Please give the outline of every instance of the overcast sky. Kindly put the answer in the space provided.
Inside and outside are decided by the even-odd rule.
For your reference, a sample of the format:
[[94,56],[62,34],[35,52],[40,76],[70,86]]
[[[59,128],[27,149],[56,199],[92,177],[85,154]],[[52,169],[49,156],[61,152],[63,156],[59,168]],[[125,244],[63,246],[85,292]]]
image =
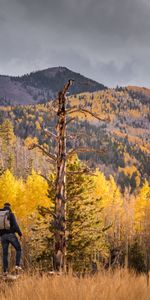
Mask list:
[[65,66],[86,76],[96,80],[108,86],[125,85],[133,84],[150,87],[150,0],[0,0],[0,74],[20,75],[41,69],[57,66]]

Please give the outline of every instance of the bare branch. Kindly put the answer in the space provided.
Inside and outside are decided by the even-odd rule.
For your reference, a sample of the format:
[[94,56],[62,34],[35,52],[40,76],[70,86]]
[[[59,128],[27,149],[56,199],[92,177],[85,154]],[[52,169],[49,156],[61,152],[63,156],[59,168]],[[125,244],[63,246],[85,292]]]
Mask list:
[[43,207],[39,206],[40,209],[42,209],[42,213],[47,214],[47,213],[51,214],[54,218],[57,218],[57,215],[48,208],[47,207]]
[[73,110],[79,108],[77,106],[73,106],[65,110],[66,113],[68,113]]
[[53,155],[53,154],[49,152],[41,146],[38,144],[34,144],[36,143],[32,144],[31,147],[30,145],[28,149],[31,150],[36,149],[34,148],[39,148],[44,154],[52,159],[52,160],[57,161],[57,159],[56,155]]
[[67,156],[67,160],[69,158],[77,152],[83,153],[94,152],[101,154],[105,152],[106,150],[106,148],[104,148],[100,150],[95,149],[91,148],[83,147],[77,147],[68,152]]
[[55,188],[55,183],[53,182],[44,175],[42,174],[39,175],[46,180],[49,186],[50,187]]
[[47,163],[49,163],[53,165],[54,167],[56,165],[56,161],[55,161],[48,157],[45,157],[46,164]]
[[65,84],[63,89],[60,93],[63,95],[61,96],[65,96],[66,93],[69,88],[72,84],[74,80],[70,79],[69,79],[67,83]]
[[41,174],[39,175],[46,180],[48,184],[48,185],[52,185],[52,183],[45,175]]
[[79,109],[74,109],[69,111],[68,114],[70,114],[78,112],[82,113],[86,115],[87,114],[89,114],[100,121],[110,121],[110,120],[109,116],[108,118],[104,118],[100,117],[96,114],[86,109],[82,108],[77,108]]
[[75,117],[71,118],[66,121],[66,126],[71,122],[75,120],[77,118]]
[[51,136],[55,138],[56,139],[58,139],[57,135],[53,133],[47,129],[44,129],[44,132],[49,136]]

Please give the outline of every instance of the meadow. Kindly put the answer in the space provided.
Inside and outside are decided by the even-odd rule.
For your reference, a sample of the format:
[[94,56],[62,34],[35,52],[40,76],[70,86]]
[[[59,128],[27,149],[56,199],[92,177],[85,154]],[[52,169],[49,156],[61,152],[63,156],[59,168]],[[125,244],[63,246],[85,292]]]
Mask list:
[[95,276],[86,276],[83,278],[79,278],[70,274],[66,276],[63,275],[59,276],[52,276],[35,274],[31,276],[26,274],[22,275],[18,280],[13,283],[0,282],[0,300],[12,300],[16,299],[21,300],[150,300],[150,288],[147,284],[146,275],[135,275],[134,273],[130,273],[124,270],[117,270],[119,271],[111,272],[113,271],[101,272]]

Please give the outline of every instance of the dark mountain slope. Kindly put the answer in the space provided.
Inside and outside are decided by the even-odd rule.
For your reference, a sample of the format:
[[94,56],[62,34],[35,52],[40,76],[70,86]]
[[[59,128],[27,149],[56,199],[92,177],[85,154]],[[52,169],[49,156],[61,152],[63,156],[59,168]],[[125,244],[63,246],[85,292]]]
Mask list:
[[68,79],[74,79],[75,81],[68,94],[76,94],[84,92],[92,92],[106,89],[105,86],[93,80],[87,78],[78,73],[72,71],[64,67],[55,67],[44,70],[35,72],[19,77],[5,76],[0,75],[0,105],[9,105],[7,104],[15,105],[21,104],[23,105],[28,104],[32,104],[44,102],[55,97],[60,89],[61,89]]

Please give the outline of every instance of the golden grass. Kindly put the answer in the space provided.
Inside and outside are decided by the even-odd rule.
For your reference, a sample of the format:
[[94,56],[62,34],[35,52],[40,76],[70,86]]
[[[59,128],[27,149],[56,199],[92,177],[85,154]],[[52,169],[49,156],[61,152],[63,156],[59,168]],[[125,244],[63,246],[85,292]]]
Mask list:
[[144,275],[138,276],[133,275],[135,274],[130,274],[124,271],[116,271],[115,273],[109,272],[103,272],[95,277],[78,278],[71,276],[57,276],[49,277],[45,275],[41,276],[39,275],[29,276],[25,275],[10,286],[5,283],[1,283],[0,294],[0,300],[68,300],[150,300],[150,287],[147,287],[146,277]]

